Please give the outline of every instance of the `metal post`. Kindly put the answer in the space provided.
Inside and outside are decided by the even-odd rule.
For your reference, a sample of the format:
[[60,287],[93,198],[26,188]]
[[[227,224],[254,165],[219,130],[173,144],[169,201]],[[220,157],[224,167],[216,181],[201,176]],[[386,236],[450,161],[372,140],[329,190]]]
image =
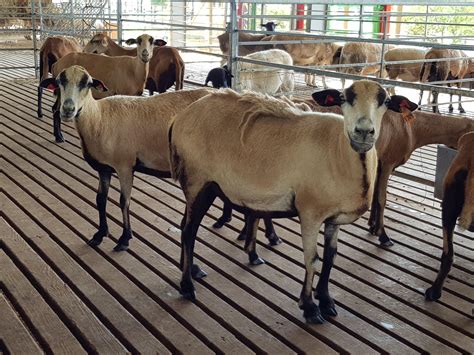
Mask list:
[[363,20],[362,22],[363,16],[363,5],[360,5],[359,8],[359,38],[363,37],[362,36],[363,30]]
[[426,42],[427,36],[427,27],[428,17],[429,9],[429,5],[427,5],[426,8],[425,20],[424,33],[424,39]]
[[123,35],[122,30],[123,32],[122,25],[122,7],[121,0],[117,0],[117,39],[119,44],[121,45],[123,40]]
[[72,36],[75,36],[74,19],[74,0],[70,0],[69,2],[70,4],[70,8],[71,24]]
[[[40,25],[40,38],[43,38],[44,25],[43,14],[42,1],[40,0],[38,2],[38,9]],[[32,0],[33,3],[36,0]]]
[[231,69],[231,72],[233,76],[232,83],[232,88],[235,90],[239,90],[240,84],[237,62],[238,50],[238,30],[237,26],[238,22],[237,15],[237,0],[231,0],[230,5],[231,18],[230,27],[230,37],[231,51],[230,49],[228,64]]
[[[385,42],[382,43],[381,54],[381,60],[380,65],[379,78],[382,78],[382,76],[384,68],[384,60],[385,46]],[[387,29],[388,19],[388,15],[386,11],[384,11],[384,19],[383,17],[384,24],[384,28],[383,35],[382,39],[384,40],[386,39]]]
[[[32,22],[32,26],[33,46],[34,66],[35,68],[34,70],[36,80],[38,77],[38,63],[37,50],[36,31],[36,27],[35,0],[31,0],[31,6]],[[38,1],[41,3],[41,0]]]

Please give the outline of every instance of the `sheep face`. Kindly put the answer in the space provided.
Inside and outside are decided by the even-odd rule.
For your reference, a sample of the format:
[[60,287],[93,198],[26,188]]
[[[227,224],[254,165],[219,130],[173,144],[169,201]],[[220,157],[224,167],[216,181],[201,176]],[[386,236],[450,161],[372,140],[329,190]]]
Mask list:
[[88,53],[102,54],[106,52],[108,48],[108,43],[105,35],[103,34],[97,34],[92,37],[92,38],[86,46],[85,46],[83,52]]
[[84,68],[76,65],[74,65],[64,70],[55,78],[50,78],[43,80],[40,84],[40,86],[53,91],[57,94],[59,93],[59,112],[62,121],[69,122],[79,117],[86,99],[91,98],[90,87],[103,92],[108,90],[101,81],[92,78]]
[[313,99],[322,106],[327,106],[340,105],[343,113],[344,119],[345,134],[348,138],[353,149],[359,153],[364,153],[372,149],[378,137],[380,130],[382,118],[388,108],[393,110],[399,112],[405,108],[411,111],[415,110],[418,106],[402,96],[395,95],[391,98],[387,93],[377,82],[366,80],[361,80],[354,83],[341,94],[338,90],[331,89],[313,93]]
[[128,39],[126,42],[127,45],[136,44],[137,46],[137,56],[145,63],[149,62],[153,55],[153,48],[156,41],[157,45],[159,40],[155,41],[153,37],[146,34],[144,34],[134,39]]

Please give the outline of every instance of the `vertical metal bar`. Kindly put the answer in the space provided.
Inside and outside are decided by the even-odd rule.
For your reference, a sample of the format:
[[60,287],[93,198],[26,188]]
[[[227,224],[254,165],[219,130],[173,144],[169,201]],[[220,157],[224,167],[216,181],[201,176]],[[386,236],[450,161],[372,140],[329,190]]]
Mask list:
[[76,35],[75,34],[74,21],[74,0],[71,0],[69,1],[70,5],[70,12],[71,20],[70,18],[71,23],[70,27],[72,31],[72,36]]
[[[381,78],[382,78],[382,76],[384,68],[384,58],[385,46],[385,42],[382,42],[381,53],[381,57],[380,68],[378,77]],[[382,39],[384,40],[386,39],[388,23],[388,15],[384,8],[383,16],[384,16],[383,20],[384,26],[383,35]]]
[[[38,2],[38,10],[40,25],[40,38],[43,38],[44,25],[43,14],[42,1],[40,0]],[[33,2],[36,0],[32,0]]]
[[360,5],[359,8],[359,38],[363,37],[362,36],[363,30],[363,20],[362,22],[363,16],[363,5]]
[[429,9],[429,5],[427,5],[426,8],[425,18],[424,35],[424,39],[426,42],[427,36],[427,27],[428,17]]
[[231,51],[230,49],[228,64],[231,69],[231,72],[233,76],[232,83],[232,88],[235,90],[239,90],[240,84],[237,61],[238,51],[238,30],[237,26],[238,22],[237,15],[237,0],[231,0],[230,5],[231,18],[230,27],[230,41],[231,47],[230,45]]
[[117,36],[118,42],[121,46],[123,40],[122,17],[122,7],[121,0],[117,0]]
[[[35,77],[37,80],[39,71],[38,64],[37,50],[36,29],[36,19],[35,0],[31,0],[31,6],[32,22],[32,26],[33,46],[34,66]],[[38,1],[41,3],[41,0]]]

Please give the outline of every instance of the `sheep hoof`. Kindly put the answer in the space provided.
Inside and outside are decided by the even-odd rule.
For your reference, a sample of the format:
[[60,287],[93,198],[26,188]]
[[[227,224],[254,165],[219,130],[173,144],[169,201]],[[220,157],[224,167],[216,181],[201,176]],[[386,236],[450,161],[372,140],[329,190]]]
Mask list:
[[214,228],[218,229],[223,227],[225,224],[226,223],[231,221],[231,219],[229,218],[224,218],[220,217],[213,225],[213,229]]
[[43,117],[43,114],[40,112],[37,113],[37,118],[40,119]]
[[180,292],[183,298],[184,298],[191,301],[195,301],[196,299],[196,297],[194,287],[192,284],[192,283],[185,281],[181,281],[180,288]]
[[243,241],[244,240],[246,240],[246,236],[245,232],[242,232],[238,235],[237,240]]
[[385,236],[386,238],[379,237],[380,246],[385,248],[390,247],[391,247],[395,244],[394,243],[391,239],[386,236]]
[[111,235],[107,232],[104,232],[99,230],[99,231],[95,233],[93,237],[87,243],[88,245],[93,247],[96,246],[100,245],[102,242],[104,237],[107,237]]
[[441,296],[441,290],[436,289],[433,287],[429,287],[425,292],[425,299],[428,301],[434,301],[438,300]]
[[336,317],[338,314],[333,300],[332,299],[328,302],[320,302],[319,305],[320,310],[321,314],[325,317]]
[[453,107],[449,107],[448,111],[450,112],[448,113],[452,113],[454,111]]
[[304,316],[306,320],[307,323],[312,324],[321,324],[325,323],[325,320],[321,314],[319,307],[315,304],[309,304],[311,305],[301,307],[304,309]]
[[119,243],[112,249],[116,252],[126,251],[128,248],[128,243],[127,245],[120,243]]
[[192,278],[196,280],[202,279],[203,278],[209,275],[198,266],[199,265],[193,264],[191,271]]
[[268,240],[270,245],[273,246],[274,246],[278,245],[282,243],[282,240],[274,233],[270,234],[272,235],[266,236]]
[[260,265],[265,264],[265,260],[259,257],[257,253],[254,252],[249,254],[249,263],[252,265]]
[[58,143],[64,143],[65,141],[65,140],[62,134],[58,134],[60,135],[55,136],[55,142]]
[[459,113],[466,113],[466,111],[462,108],[460,108],[459,111]]

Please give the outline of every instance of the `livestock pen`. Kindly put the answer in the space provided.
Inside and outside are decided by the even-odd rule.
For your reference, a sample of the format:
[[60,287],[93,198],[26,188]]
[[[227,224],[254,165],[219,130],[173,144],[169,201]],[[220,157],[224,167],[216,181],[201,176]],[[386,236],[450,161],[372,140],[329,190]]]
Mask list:
[[[455,262],[447,279],[441,299],[435,302],[425,302],[424,292],[436,277],[443,245],[440,201],[433,196],[437,147],[430,145],[416,150],[408,162],[396,170],[389,180],[385,227],[395,245],[390,248],[380,248],[377,238],[369,234],[368,213],[352,224],[340,227],[338,252],[329,287],[336,301],[338,315],[322,325],[306,325],[297,304],[304,274],[303,253],[297,219],[275,219],[275,228],[284,243],[270,247],[261,228],[258,235],[259,253],[267,264],[251,267],[237,235],[243,226],[243,217],[236,212],[232,221],[219,230],[211,227],[222,212],[222,203],[216,202],[204,218],[196,244],[196,258],[209,275],[196,283],[197,302],[187,302],[179,294],[180,223],[185,205],[184,195],[175,181],[139,174],[135,176],[130,213],[134,234],[129,250],[121,253],[111,252],[122,229],[118,179],[112,177],[107,214],[112,237],[95,249],[86,244],[97,229],[96,192],[98,181],[95,173],[82,158],[80,138],[72,124],[63,124],[67,142],[57,145],[51,135],[53,94],[45,93],[43,119],[36,117],[37,70],[38,62],[34,55],[40,47],[41,40],[50,35],[72,35],[86,42],[97,31],[105,31],[120,41],[146,31],[180,49],[186,64],[186,90],[203,83],[208,70],[219,65],[222,56],[216,38],[232,20],[232,5],[222,2],[209,9],[206,2],[156,1],[153,13],[149,2],[135,2],[135,9],[122,2],[76,0],[61,4],[45,2],[22,5],[25,22],[14,28],[8,23],[0,31],[0,202],[0,353],[126,353],[411,353],[473,353],[474,237],[471,232],[456,230],[454,237]],[[277,20],[283,31],[303,29],[311,33],[310,23],[322,16],[314,3],[310,9],[300,1],[249,2],[235,8],[236,27],[254,32],[261,21]],[[304,97],[315,90],[304,83],[304,71],[323,73],[321,68],[295,68],[295,96]],[[377,42],[385,20],[368,18],[357,2],[352,2],[369,22],[369,27],[360,26]],[[422,84],[397,82],[396,90],[415,101]],[[328,85],[339,89],[341,73],[337,71],[324,72]],[[467,118],[474,112],[469,89],[461,88]],[[328,30],[338,28],[336,14],[324,13]],[[472,38],[465,34],[461,43],[452,43],[454,49],[472,44]],[[345,24],[347,32],[359,32],[357,19]],[[340,9],[347,18],[356,8]],[[281,4],[280,14],[268,13]],[[397,1],[394,6],[404,6],[409,2]],[[446,105],[440,105],[442,113],[447,114]],[[333,1],[318,1],[323,7]],[[335,36],[345,36],[341,28]]]

